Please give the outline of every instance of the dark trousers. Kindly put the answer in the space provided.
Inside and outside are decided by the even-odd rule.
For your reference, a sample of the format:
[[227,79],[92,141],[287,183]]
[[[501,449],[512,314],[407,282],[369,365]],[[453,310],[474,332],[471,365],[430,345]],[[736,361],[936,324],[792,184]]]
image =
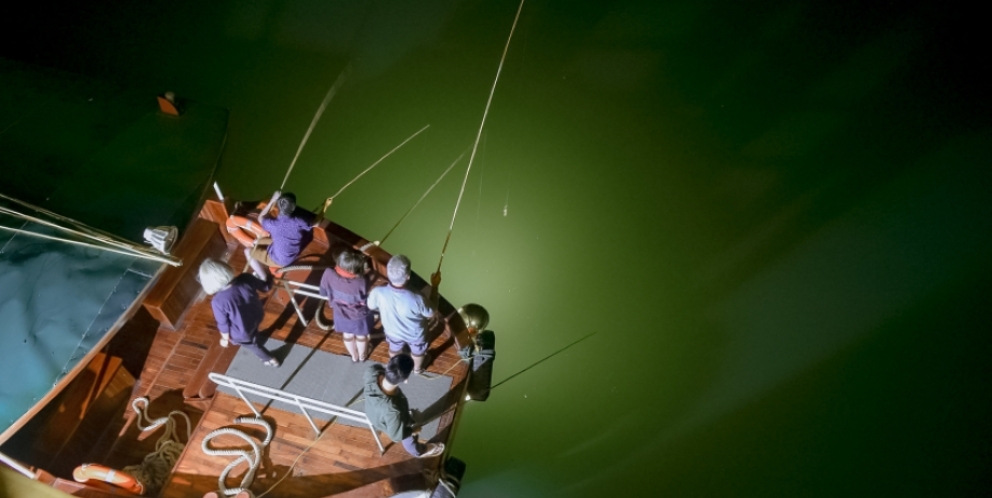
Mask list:
[[275,357],[262,345],[258,336],[257,335],[253,337],[251,342],[245,343],[235,343],[242,347],[247,349],[257,356],[261,361],[269,361]]
[[419,441],[417,435],[412,435],[402,440],[402,443],[404,447],[412,456],[417,457],[421,456],[424,452],[426,448],[425,444]]

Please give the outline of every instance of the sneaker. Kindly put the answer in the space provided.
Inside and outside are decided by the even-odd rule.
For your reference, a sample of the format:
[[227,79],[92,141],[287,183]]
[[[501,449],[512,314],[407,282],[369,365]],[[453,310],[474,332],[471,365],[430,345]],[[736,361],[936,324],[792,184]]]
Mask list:
[[442,443],[429,443],[426,448],[424,452],[418,458],[429,458],[441,455],[445,449],[445,445]]
[[271,367],[277,368],[281,366],[281,362],[278,359],[274,358],[272,359],[264,362],[264,365]]

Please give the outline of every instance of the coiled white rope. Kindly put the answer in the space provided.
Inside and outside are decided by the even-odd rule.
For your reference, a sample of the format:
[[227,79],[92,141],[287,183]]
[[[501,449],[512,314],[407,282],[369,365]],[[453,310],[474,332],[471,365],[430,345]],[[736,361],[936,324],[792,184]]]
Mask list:
[[[185,446],[182,442],[176,430],[176,424],[174,416],[180,416],[186,421],[186,441],[190,436],[192,423],[189,418],[184,412],[177,410],[170,412],[167,416],[151,420],[147,419],[146,412],[150,400],[146,397],[140,397],[132,400],[132,406],[137,416],[137,426],[142,432],[153,431],[164,425],[165,432],[156,443],[156,450],[146,456],[141,464],[124,467],[122,471],[130,475],[143,484],[146,490],[146,494],[154,494],[164,483],[178,460]],[[141,424],[144,420],[148,420],[148,425]]]
[[[233,496],[243,492],[247,493],[251,498],[255,496],[248,488],[254,480],[255,475],[261,463],[262,449],[270,443],[273,437],[273,431],[271,425],[265,420],[259,417],[249,416],[241,416],[234,419],[235,424],[252,424],[262,426],[266,432],[265,439],[260,444],[253,438],[241,430],[229,426],[216,429],[205,436],[202,443],[202,449],[206,454],[214,456],[237,456],[238,458],[229,463],[223,470],[218,478],[218,486],[220,493],[226,496]],[[251,446],[252,452],[240,449],[215,449],[210,447],[209,441],[224,434],[236,436],[246,441]],[[227,488],[226,481],[228,474],[244,461],[249,467],[242,479],[240,487],[234,488]]]
[[332,328],[330,324],[327,324],[323,321],[322,314],[323,309],[327,302],[328,301],[321,301],[318,305],[315,314],[314,318],[317,325],[321,330],[328,331]]

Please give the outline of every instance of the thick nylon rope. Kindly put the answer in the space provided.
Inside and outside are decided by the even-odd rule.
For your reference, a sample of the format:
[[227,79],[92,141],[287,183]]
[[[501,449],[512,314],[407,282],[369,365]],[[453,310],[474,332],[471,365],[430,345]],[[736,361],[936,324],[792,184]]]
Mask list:
[[328,199],[333,199],[339,195],[348,187],[354,183],[360,178],[404,145],[431,126],[428,124],[395,147],[390,151],[342,187],[332,196]]
[[328,301],[320,301],[315,312],[314,318],[315,322],[320,329],[326,331],[330,331],[332,327],[328,324],[324,323],[322,316],[322,311]]
[[434,187],[436,187],[440,182],[457,163],[464,157],[465,153],[463,152],[442,174],[426,191],[414,205],[404,214],[401,217],[389,231],[376,245],[381,245],[412,211],[427,197]]
[[[134,243],[119,236],[87,225],[71,218],[66,217],[34,205],[0,193],[0,199],[4,199],[60,221],[67,223],[76,227],[81,231],[87,233],[92,238],[99,240],[108,239],[133,248]],[[27,216],[5,207],[0,209],[8,210],[14,213],[23,216]],[[140,246],[136,248],[143,250],[151,250]],[[59,225],[52,225],[57,227]]]
[[350,62],[338,77],[327,93],[320,106],[314,116],[310,125],[301,142],[280,186],[280,191],[284,188],[299,156],[312,132],[327,106],[347,76],[350,72],[351,67]]
[[486,105],[484,113],[475,141],[459,194],[445,241],[442,249],[437,271],[440,272],[441,267],[452,233],[459,206],[463,196],[469,175],[479,143],[494,93],[514,31],[524,4],[524,0],[521,0],[497,70],[496,76]]
[[61,242],[124,255],[155,261],[173,266],[181,266],[181,261],[173,259],[169,259],[121,249],[78,241],[70,239],[45,235],[37,232],[0,225],[0,230],[3,230],[49,240]]
[[149,249],[108,233],[95,229],[70,218],[64,217],[43,209],[7,196],[0,194],[0,198],[6,199],[62,222],[74,226],[75,228],[64,227],[56,223],[23,213],[0,205],[0,214],[4,214],[30,222],[49,227],[110,246],[108,247],[71,240],[4,226],[0,226],[0,228],[17,233],[36,236],[42,238],[95,248],[165,263],[175,266],[181,266],[181,261],[174,257],[161,255]]
[[[147,397],[139,397],[132,401],[132,406],[137,416],[137,426],[142,432],[153,431],[164,425],[165,432],[156,443],[156,450],[146,456],[141,464],[124,467],[121,472],[129,474],[144,485],[146,494],[151,494],[161,488],[180,456],[185,446],[182,442],[176,430],[176,423],[172,416],[181,416],[186,422],[186,441],[190,436],[192,424],[188,416],[183,412],[178,410],[170,412],[167,416],[152,420],[147,419],[146,411],[149,401]],[[145,419],[149,422],[147,426],[141,424]]]
[[[273,431],[271,425],[261,417],[247,416],[241,416],[234,419],[235,424],[250,424],[262,426],[266,431],[265,439],[260,444],[253,438],[243,431],[230,426],[217,429],[204,436],[201,447],[204,453],[213,456],[234,456],[238,457],[225,467],[218,478],[218,486],[220,493],[226,496],[234,496],[242,492],[247,492],[251,498],[255,496],[248,488],[254,480],[255,475],[261,463],[262,449],[270,443],[273,437]],[[224,434],[232,435],[241,438],[251,446],[251,452],[240,449],[216,449],[210,447],[209,441]],[[226,481],[230,472],[243,462],[247,464],[248,468],[242,479],[240,487],[234,488],[227,488]]]

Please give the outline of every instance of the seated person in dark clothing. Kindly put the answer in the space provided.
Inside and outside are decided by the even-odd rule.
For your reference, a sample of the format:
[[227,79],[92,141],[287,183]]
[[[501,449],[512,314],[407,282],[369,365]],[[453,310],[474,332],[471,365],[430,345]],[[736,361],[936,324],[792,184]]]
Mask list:
[[414,429],[415,423],[409,409],[408,401],[398,386],[405,382],[413,370],[413,360],[409,355],[400,354],[390,359],[386,365],[374,364],[367,369],[364,376],[365,411],[373,426],[378,430],[386,433],[392,441],[401,441],[405,449],[414,457],[427,458],[441,455],[444,450],[444,444],[436,443],[425,444],[419,441]]
[[[272,200],[263,209],[259,216],[259,220],[263,228],[270,233],[270,237],[259,239],[253,247],[246,250],[246,255],[257,276],[265,277],[269,274],[268,267],[280,268],[291,265],[313,238],[312,230],[323,218],[303,209],[297,209],[295,195],[291,193],[281,193],[277,191]],[[272,217],[269,213],[274,203],[279,207],[277,216]]]
[[268,366],[278,367],[281,363],[261,343],[258,337],[258,328],[264,316],[264,308],[256,292],[266,292],[272,288],[272,279],[263,281],[248,273],[244,273],[236,277],[229,265],[207,257],[199,268],[199,281],[207,294],[213,296],[211,304],[221,337],[220,342],[221,346],[226,347],[232,342],[248,349]]
[[333,313],[334,330],[342,333],[345,346],[354,362],[365,361],[368,355],[368,346],[369,336],[374,326],[374,317],[367,305],[367,298],[372,285],[372,277],[369,273],[368,261],[362,253],[351,248],[347,248],[340,253],[336,260],[336,266],[325,270],[320,283],[320,295],[327,298]]

